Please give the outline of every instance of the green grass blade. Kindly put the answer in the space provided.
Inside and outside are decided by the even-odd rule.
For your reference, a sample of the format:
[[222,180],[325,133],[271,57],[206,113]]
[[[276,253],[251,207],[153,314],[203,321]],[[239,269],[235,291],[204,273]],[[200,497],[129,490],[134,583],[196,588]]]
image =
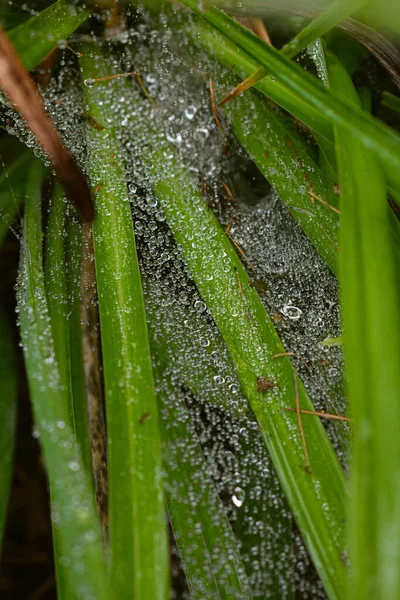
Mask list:
[[[398,433],[400,425],[400,396],[398,384],[398,367],[400,360],[398,295],[394,249],[390,237],[390,209],[386,200],[384,180],[379,163],[373,154],[345,129],[338,127],[335,132],[343,214],[341,218],[340,273],[342,305],[345,334],[344,341],[349,396],[354,424],[352,463],[352,495],[349,526],[352,573],[348,596],[357,599],[396,597],[400,588],[400,574],[398,568],[400,557],[400,508],[398,500],[400,491],[400,441]],[[359,100],[348,74],[334,57],[328,53],[330,85],[348,101],[360,107]]]
[[13,455],[16,427],[17,380],[16,354],[6,315],[0,305],[0,354],[1,358],[0,367],[0,549],[4,533],[13,466]]
[[55,354],[64,397],[64,403],[68,408],[70,428],[75,432],[70,361],[69,332],[68,309],[68,297],[65,264],[65,246],[66,226],[64,198],[62,190],[59,185],[56,185],[52,195],[47,226],[46,238],[45,283],[48,311],[49,313]]
[[332,124],[345,128],[348,132],[358,136],[361,143],[378,157],[384,169],[389,182],[396,188],[400,188],[400,137],[396,132],[379,121],[355,107],[343,101],[341,97],[323,86],[320,82],[238,23],[217,9],[212,8],[205,12],[199,10],[196,0],[181,0],[182,3],[188,6],[222,32],[232,41],[258,61],[259,65],[269,70],[287,89],[304,102],[308,102],[316,112],[330,120]]
[[88,472],[92,472],[92,463],[88,430],[88,419],[86,386],[83,359],[81,315],[81,276],[83,227],[74,210],[70,210],[66,216],[66,245],[65,249],[66,263],[66,280],[69,305],[68,307],[70,363],[71,389],[73,401],[74,421],[75,433],[80,446],[83,460]]
[[[168,145],[157,134],[142,156],[152,174],[153,187],[177,242],[182,248],[183,256],[193,276],[195,283],[223,337],[237,370],[241,384],[262,429],[264,438],[287,498],[324,585],[332,598],[343,598],[347,571],[340,558],[344,550],[343,527],[345,519],[346,489],[343,473],[332,447],[320,422],[315,420],[303,420],[312,474],[306,469],[307,463],[295,415],[287,413],[283,408],[295,406],[295,394],[292,365],[288,359],[272,360],[271,355],[284,351],[270,320],[256,292],[249,284],[249,278],[233,247],[213,214],[207,207],[201,195],[193,185],[184,168],[172,158]],[[263,376],[280,384],[274,392],[259,392],[257,379]],[[312,404],[299,381],[299,400],[302,408],[312,408]],[[141,113],[141,126],[145,127],[147,137],[152,130],[154,115],[145,120],[143,109]]]
[[[209,473],[188,412],[182,392],[170,382],[171,376],[162,371],[160,367],[166,354],[157,353],[158,393],[160,411],[169,415],[159,421],[163,440],[163,452],[166,477],[166,501],[171,524],[176,542],[179,550],[192,598],[196,600],[216,599],[227,600],[234,598],[246,600],[251,598],[237,543]],[[192,503],[191,498],[197,499]]]
[[250,91],[226,106],[225,111],[230,121],[235,134],[265,177],[277,191],[281,200],[288,206],[291,213],[334,273],[337,273],[338,235],[338,199],[332,185],[318,166],[309,155],[307,145],[288,119],[266,104],[256,93]]
[[[168,555],[161,472],[162,463],[157,409],[142,292],[130,206],[127,201],[127,189],[120,149],[112,129],[98,130],[89,123],[90,172],[93,186],[100,186],[96,197],[97,215],[94,225],[94,240],[104,367],[109,447],[109,466],[111,578],[118,597],[163,600],[168,596]],[[90,115],[98,124],[107,124],[113,107],[103,85],[90,88],[85,87],[85,98]],[[109,75],[111,67],[100,51],[85,46],[81,63],[83,79]]]
[[27,198],[24,222],[24,235],[22,244],[18,294],[22,341],[34,414],[39,430],[52,497],[52,517],[58,554],[57,573],[66,586],[69,600],[81,599],[83,594],[103,600],[109,599],[105,562],[99,525],[95,510],[91,487],[72,431],[69,424],[68,412],[63,399],[62,387],[55,355],[45,294],[42,249],[41,212],[41,187],[43,176],[43,168],[37,160],[27,174]]
[[[223,65],[234,72],[241,79],[245,79],[261,67],[259,61],[239,47],[206,21],[201,22],[195,14],[193,22],[186,25],[185,30],[190,39],[213,56]],[[266,77],[255,85],[255,88],[289,112],[294,115],[301,121],[329,141],[333,142],[333,132],[331,123],[324,115],[314,110],[310,105],[299,98],[276,78]]]
[[17,157],[10,166],[5,169],[0,168],[1,175],[0,176],[0,246],[1,246],[9,230],[13,228],[14,222],[18,214],[19,209],[22,205],[24,197],[24,188],[23,181],[21,177],[21,170],[29,168],[32,158],[29,152],[24,152],[21,156]]
[[91,462],[89,444],[83,357],[80,309],[80,269],[82,252],[81,228],[75,220],[73,212],[67,203],[62,189],[59,184],[55,184],[51,200],[47,228],[46,242],[45,285],[55,351],[60,377],[63,387],[64,402],[68,409],[70,424],[78,442],[87,473],[91,475]]
[[[270,491],[274,488],[274,502],[266,502],[264,495],[259,499],[253,498],[255,487],[261,485],[259,472],[250,468],[247,460],[259,443],[260,432],[253,430],[246,432],[250,440],[248,452],[241,454],[244,460],[239,462],[242,473],[242,490],[246,505],[236,512],[235,529],[236,544],[240,543],[240,556],[223,512],[218,504],[214,485],[204,470],[204,459],[191,429],[190,418],[183,398],[171,403],[171,399],[181,394],[181,383],[199,401],[219,408],[230,418],[243,421],[244,398],[239,396],[237,403],[232,403],[229,386],[209,386],[221,376],[221,366],[212,361],[211,352],[221,357],[225,355],[224,342],[219,331],[207,331],[206,335],[212,340],[211,345],[203,348],[196,333],[200,324],[184,304],[177,310],[168,310],[168,319],[158,299],[157,289],[146,281],[145,294],[152,350],[156,363],[158,397],[164,417],[161,427],[165,444],[164,461],[167,477],[167,502],[171,521],[191,588],[202,598],[202,589],[212,591],[217,585],[220,594],[224,594],[224,584],[244,598],[245,590],[250,585],[250,596],[259,597],[261,588],[265,597],[290,599],[293,582],[292,556],[288,550],[292,543],[292,522],[286,515],[282,516],[282,507],[287,508],[282,491],[276,488],[275,474],[263,481]],[[260,535],[252,525],[260,521],[268,532],[268,560],[254,560],[254,549],[260,544]],[[199,535],[195,522],[202,522],[202,540],[193,546],[193,535]],[[189,497],[208,498],[208,502],[198,499],[194,505],[188,506]],[[167,365],[174,365],[174,388]],[[210,356],[196,364],[193,360],[193,356]],[[244,587],[243,564],[249,582]],[[229,362],[229,373],[235,373],[235,367]],[[263,571],[263,580],[259,584],[261,567]],[[264,467],[270,458],[264,455]],[[231,567],[225,572],[226,561]],[[219,559],[210,560],[217,553]],[[235,377],[234,385],[240,386]]]
[[31,70],[41,63],[52,50],[62,41],[69,37],[87,18],[89,14],[87,10],[81,10],[67,0],[58,0],[58,1],[27,21],[8,32],[10,39],[19,55],[20,58],[27,69]]
[[[288,358],[279,362],[271,359],[272,354],[284,351],[256,292],[249,285],[249,279],[237,255],[214,216],[207,208],[201,196],[190,184],[185,173],[177,166],[161,171],[163,152],[156,151],[152,157],[155,190],[178,243],[182,245],[182,251],[198,288],[223,336],[237,369],[242,386],[262,427],[267,445],[282,485],[316,566],[329,594],[334,598],[342,597],[346,570],[340,559],[343,541],[340,533],[344,516],[345,487],[343,474],[320,421],[311,420],[303,423],[313,475],[301,468],[307,465],[295,417],[284,414],[283,408],[295,405],[292,368]],[[269,398],[258,390],[257,380],[261,375],[279,383],[280,391]],[[299,382],[302,408],[313,406]],[[325,501],[329,507],[327,514],[321,507]],[[187,238],[185,231],[192,233]],[[225,270],[219,267],[225,263]]]
[[400,99],[399,97],[394,95],[387,91],[384,91],[382,95],[381,103],[383,107],[387,108],[388,109],[397,114],[400,114]]
[[351,15],[358,10],[365,4],[367,0],[333,0],[325,10],[302,30],[288,43],[282,48],[281,53],[290,58],[295,57],[310,44],[330,31]]

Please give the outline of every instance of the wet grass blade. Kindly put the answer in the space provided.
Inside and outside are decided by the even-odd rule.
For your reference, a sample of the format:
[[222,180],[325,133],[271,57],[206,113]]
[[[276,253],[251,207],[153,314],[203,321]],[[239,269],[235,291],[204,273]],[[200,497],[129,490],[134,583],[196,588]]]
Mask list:
[[[242,481],[243,506],[236,512],[234,536],[224,513],[224,507],[218,500],[216,490],[207,470],[205,461],[191,424],[191,417],[183,400],[181,384],[197,400],[223,411],[231,419],[243,420],[243,398],[239,397],[234,403],[229,385],[210,386],[210,382],[219,381],[221,370],[212,359],[211,352],[221,357],[225,355],[224,341],[218,330],[206,333],[213,339],[209,347],[200,346],[200,337],[195,334],[199,325],[192,313],[183,305],[176,311],[169,311],[168,324],[162,319],[163,311],[157,299],[158,294],[150,283],[146,280],[145,295],[152,351],[156,365],[158,397],[163,415],[161,426],[164,443],[164,464],[167,475],[166,496],[171,522],[192,593],[200,598],[212,596],[212,590],[224,597],[226,586],[245,597],[248,587],[253,597],[259,597],[261,584],[265,597],[277,597],[286,600],[292,597],[292,557],[289,549],[292,543],[292,521],[286,514],[282,515],[282,508],[287,509],[282,490],[276,489],[274,472],[270,492],[274,486],[274,503],[253,497],[255,487],[261,483],[257,473],[250,469],[247,460],[250,453],[243,453],[243,463],[239,459],[239,468],[244,475]],[[261,522],[268,532],[269,546],[268,560],[262,563],[264,579],[258,586],[260,563],[254,560],[254,549],[259,541],[259,534],[254,532],[254,522]],[[259,442],[260,433],[257,429],[246,432],[250,442],[250,452]],[[192,357],[205,355],[210,357],[197,365]],[[193,536],[200,536],[197,522],[201,522],[201,538],[193,545]],[[229,373],[235,373],[235,367],[229,362]],[[195,504],[187,500],[192,496],[196,498]],[[173,383],[170,368],[174,364]],[[239,387],[239,383],[235,377],[233,385]],[[225,572],[226,562],[231,566]],[[204,596],[204,590],[208,590],[208,596]]]
[[6,315],[0,305],[0,354],[1,358],[0,367],[0,549],[4,533],[13,466],[13,455],[15,439],[16,427],[17,383],[17,375],[16,354],[15,349]]
[[400,188],[400,137],[396,132],[368,114],[343,101],[341,97],[323,86],[317,79],[302,69],[224,13],[214,8],[202,12],[195,0],[181,0],[183,4],[189,7],[224,34],[244,51],[251,55],[261,66],[267,69],[293,94],[302,101],[308,103],[319,115],[328,119],[332,124],[342,127],[351,134],[357,135],[361,143],[378,157],[389,183],[396,189]]
[[[89,124],[88,142],[92,185],[97,188],[96,202],[97,214],[93,229],[105,380],[107,423],[109,447],[109,493],[111,572],[112,585],[119,597],[133,597],[138,600],[164,600],[168,595],[168,554],[161,471],[162,464],[158,416],[140,275],[137,259],[133,226],[120,148],[112,128],[99,129]],[[85,87],[85,100],[91,116],[99,125],[107,124],[114,110],[106,87],[99,85],[91,88]],[[113,74],[111,65],[99,50],[84,47],[81,65],[84,80]]]
[[68,204],[61,187],[55,183],[50,205],[46,236],[45,286],[55,352],[59,373],[63,388],[64,402],[68,409],[70,424],[80,448],[87,473],[91,476],[91,463],[89,446],[84,375],[80,307],[80,269],[82,254],[81,226],[77,223],[72,206]]
[[15,159],[9,167],[5,168],[0,167],[0,246],[2,245],[8,231],[13,229],[15,221],[18,215],[19,210],[23,203],[24,195],[24,186],[21,179],[21,169],[24,170],[29,167],[32,160],[30,153],[26,152]]
[[392,94],[390,92],[384,91],[382,95],[382,99],[381,102],[382,106],[386,108],[395,113],[400,114],[400,99],[399,97]]
[[278,193],[280,198],[288,207],[293,217],[300,225],[307,236],[335,274],[337,274],[338,234],[339,213],[338,208],[338,198],[334,191],[332,184],[311,157],[306,143],[291,122],[286,117],[267,105],[257,93],[250,91],[233,102],[227,104],[224,111],[231,123],[233,131],[265,177]]
[[106,566],[98,520],[95,511],[92,489],[86,472],[69,422],[68,411],[64,401],[62,386],[55,355],[44,284],[41,220],[41,186],[43,178],[43,168],[37,160],[27,173],[27,196],[24,223],[18,295],[22,340],[31,397],[48,475],[52,501],[52,518],[57,554],[57,578],[63,582],[64,598],[79,600],[83,593],[104,600],[109,599]]
[[67,38],[86,20],[89,15],[88,11],[79,9],[67,0],[58,0],[58,1],[27,21],[8,32],[9,37],[20,58],[27,70],[30,70],[38,66],[59,43]]
[[64,196],[58,184],[52,194],[46,233],[45,283],[47,303],[51,324],[52,336],[55,354],[64,397],[64,405],[68,407],[69,423],[71,428],[75,433],[74,414],[70,361],[68,306],[68,297],[65,264],[65,248],[66,226]]
[[[346,488],[343,472],[320,421],[304,420],[303,425],[308,450],[306,454],[298,426],[297,416],[285,411],[285,407],[295,407],[297,397],[301,408],[313,410],[312,404],[303,387],[294,377],[292,365],[286,356],[276,361],[271,356],[285,351],[256,292],[249,284],[249,278],[229,239],[195,187],[183,167],[173,158],[167,144],[157,135],[142,156],[152,175],[153,187],[177,242],[182,248],[183,256],[193,276],[195,283],[223,337],[236,368],[244,392],[248,398],[264,434],[264,438],[289,504],[293,511],[315,565],[331,598],[343,598],[347,569],[340,558],[344,550],[343,526],[345,521]],[[148,135],[152,131],[154,115],[145,120],[143,110],[140,117]],[[265,381],[275,382],[279,385],[269,391],[260,384]]]
[[164,415],[160,422],[163,444],[163,454],[166,477],[166,502],[171,524],[182,562],[192,598],[198,600],[209,598],[225,600],[235,597],[249,600],[251,597],[237,543],[212,480],[207,470],[207,466],[183,397],[178,385],[173,385],[170,375],[166,374],[161,366],[168,355],[164,350],[156,353],[157,367],[155,371],[158,383],[158,398],[160,410]]
[[[310,44],[327,33],[365,4],[365,0],[334,0],[321,14],[303,29],[289,42],[279,51],[289,58],[293,58],[303,50]],[[260,68],[245,81],[235,88],[221,103],[223,103],[252,87],[267,75],[268,71],[264,68]]]
[[[354,424],[354,433],[352,459],[352,493],[349,528],[352,569],[352,576],[349,592],[354,599],[395,597],[400,587],[398,564],[400,559],[400,513],[398,499],[400,491],[400,440],[398,434],[400,423],[400,396],[398,384],[398,368],[400,361],[398,294],[394,248],[391,241],[389,211],[381,167],[375,156],[344,128],[337,127],[335,133],[343,213],[341,217],[340,276],[344,331],[344,343],[349,396]],[[359,107],[360,103],[350,77],[334,56],[328,53],[327,58],[329,71],[330,85],[349,102]]]

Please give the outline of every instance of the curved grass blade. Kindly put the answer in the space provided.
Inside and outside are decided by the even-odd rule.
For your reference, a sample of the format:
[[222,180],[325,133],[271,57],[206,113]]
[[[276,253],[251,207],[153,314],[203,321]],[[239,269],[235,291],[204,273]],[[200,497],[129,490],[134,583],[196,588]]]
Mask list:
[[[400,586],[398,565],[400,558],[400,509],[398,501],[400,490],[400,440],[398,434],[400,423],[400,396],[398,384],[398,366],[400,362],[398,295],[394,248],[391,240],[389,210],[381,167],[375,156],[344,128],[337,127],[335,132],[343,214],[341,218],[340,275],[343,317],[345,333],[344,343],[348,380],[348,390],[354,424],[352,463],[352,493],[349,530],[352,567],[352,576],[349,592],[354,599],[395,597]],[[334,56],[327,53],[330,85],[348,101],[359,107],[360,103],[350,77]]]
[[20,268],[18,299],[20,315],[22,341],[34,414],[39,430],[52,498],[52,517],[57,559],[57,576],[67,591],[67,599],[82,599],[82,594],[104,600],[109,599],[105,558],[103,552],[99,524],[95,511],[92,490],[69,421],[67,408],[64,403],[63,391],[55,355],[44,285],[41,221],[41,187],[43,176],[43,168],[38,160],[29,170],[27,180],[27,194]]
[[80,448],[87,473],[91,475],[91,463],[88,432],[88,421],[87,417],[80,315],[80,268],[82,255],[81,246],[81,227],[76,221],[72,209],[67,204],[62,188],[57,183],[53,189],[47,226],[45,272],[45,285],[55,353],[63,388],[64,402],[68,409],[70,424]]
[[0,309],[0,354],[1,358],[0,367],[0,548],[3,539],[13,466],[13,456],[16,428],[17,377],[16,354],[6,315],[1,306]]
[[[256,292],[249,284],[249,278],[233,247],[213,214],[207,207],[201,195],[193,185],[186,171],[173,157],[166,141],[156,134],[153,141],[148,144],[142,157],[152,175],[153,187],[177,242],[182,248],[183,256],[192,274],[194,281],[223,337],[235,365],[244,392],[248,398],[264,434],[264,438],[289,504],[294,514],[316,567],[331,598],[343,598],[347,571],[340,557],[344,550],[343,527],[345,520],[346,487],[343,473],[333,449],[320,422],[304,420],[303,428],[308,450],[306,454],[298,426],[297,416],[285,411],[285,407],[295,407],[297,399],[302,409],[312,409],[312,404],[286,356],[281,361],[273,360],[272,355],[285,351]],[[144,107],[141,112],[141,125],[145,128],[147,136],[154,131],[154,114],[145,119]],[[272,391],[261,384],[268,381],[277,382]]]
[[196,600],[218,599],[225,600],[238,599],[249,600],[251,597],[237,543],[207,468],[184,398],[177,385],[172,383],[171,376],[162,371],[161,366],[166,353],[157,352],[157,367],[154,371],[158,381],[158,397],[160,412],[168,413],[168,418],[164,417],[160,421],[163,443],[163,453],[166,476],[166,502],[173,532],[179,550],[192,598]]
[[317,113],[329,119],[333,125],[342,127],[352,134],[357,135],[361,143],[378,157],[389,183],[396,189],[400,188],[400,136],[393,130],[376,119],[343,101],[340,96],[327,89],[311,75],[289,60],[238,23],[217,9],[212,8],[205,12],[201,11],[198,6],[196,0],[181,0],[182,3],[189,7],[223,33],[243,50],[251,55],[263,67],[269,70],[287,89],[304,102],[308,102]]
[[[158,293],[146,279],[144,287],[152,351],[155,357],[158,397],[164,417],[161,426],[164,442],[164,464],[167,475],[166,496],[170,518],[192,592],[203,599],[204,590],[211,592],[217,586],[222,596],[227,585],[233,597],[244,598],[248,588],[255,598],[260,596],[260,588],[265,597],[288,599],[292,597],[293,575],[291,549],[292,539],[292,525],[282,490],[276,490],[275,474],[269,482],[274,491],[274,502],[253,498],[254,489],[260,485],[260,479],[247,463],[249,452],[242,453],[245,465],[239,460],[242,476],[242,489],[246,504],[236,513],[234,537],[218,500],[214,485],[207,471],[201,448],[196,440],[182,393],[181,383],[196,399],[223,411],[231,418],[243,421],[243,409],[242,398],[233,404],[229,386],[210,387],[210,382],[220,379],[220,368],[210,359],[195,365],[192,357],[217,352],[221,357],[225,355],[224,342],[218,330],[207,332],[213,341],[208,347],[200,346],[200,336],[194,335],[199,325],[185,305],[169,312],[168,327],[163,319],[163,309],[157,301]],[[252,525],[260,522],[268,533],[268,561],[254,561],[254,550],[260,542],[260,534]],[[248,432],[250,454],[261,434],[257,429]],[[193,536],[200,535],[195,522],[202,522],[201,537],[194,549]],[[259,568],[263,568],[263,581],[259,584]],[[168,368],[169,364],[174,366],[173,381]],[[229,363],[229,372],[234,373],[235,367]],[[195,503],[188,503],[191,497],[197,498]],[[189,327],[182,324],[182,316]],[[234,385],[240,386],[235,377]],[[226,562],[230,567],[225,573]],[[243,567],[248,579],[245,581]]]
[[[366,0],[334,0],[321,14],[303,29],[289,42],[280,50],[281,54],[289,58],[293,58],[303,50],[310,44],[327,33],[352,14],[364,4]],[[268,72],[265,68],[260,68],[252,75],[233,90],[220,104],[221,105],[234,97],[252,87],[260,80],[267,76]]]
[[[133,597],[138,600],[164,600],[168,595],[168,554],[161,471],[162,463],[157,408],[143,299],[130,206],[126,200],[127,189],[120,148],[112,128],[97,129],[90,124],[88,138],[92,184],[97,187],[97,216],[93,228],[104,368],[109,449],[109,495],[111,570],[112,585],[119,597]],[[107,123],[114,110],[104,86],[85,87],[85,98],[91,117],[99,124]],[[101,51],[85,46],[81,63],[83,80],[108,75],[110,66]]]
[[0,157],[0,245],[1,247],[9,229],[13,230],[14,222],[22,205],[24,197],[24,186],[21,177],[21,171],[29,168],[32,158],[28,152],[24,152],[21,156],[17,157],[9,167],[2,166]]
[[64,397],[64,405],[68,407],[69,425],[75,434],[74,411],[70,362],[68,308],[68,298],[65,265],[65,239],[66,231],[64,197],[60,186],[55,186],[51,200],[46,235],[45,272],[45,285],[48,310],[51,323],[52,337],[54,344],[54,350]]
[[[340,559],[343,541],[340,533],[344,510],[345,490],[343,474],[320,422],[304,422],[309,458],[305,456],[295,418],[288,419],[282,412],[283,406],[295,406],[295,398],[291,364],[286,358],[279,364],[271,359],[272,354],[284,351],[256,293],[248,284],[249,279],[238,257],[215,218],[207,209],[202,198],[187,180],[186,174],[176,166],[161,176],[160,164],[164,154],[160,151],[153,154],[153,173],[157,172],[154,188],[178,243],[182,244],[183,254],[193,274],[195,282],[224,338],[237,369],[242,386],[262,427],[267,445],[282,485],[316,566],[329,594],[333,597],[342,597],[346,570]],[[280,384],[278,394],[264,393],[258,383],[260,376]],[[302,407],[312,410],[312,405],[302,386],[298,383]],[[329,518],[321,507],[325,501],[329,507]],[[190,231],[194,239],[186,238],[185,231]],[[220,268],[221,263],[226,265],[226,270]],[[213,280],[207,280],[213,272]],[[311,464],[312,474],[307,469]]]
[[89,12],[85,10],[79,10],[76,5],[71,3],[66,0],[59,0],[38,14],[12,30],[8,31],[8,35],[13,45],[25,67],[28,71],[38,66],[59,43],[69,37],[89,16]]
[[382,99],[381,100],[382,106],[397,114],[400,114],[400,99],[399,97],[392,94],[390,92],[384,91],[382,95]]
[[312,243],[333,271],[337,275],[338,232],[338,199],[332,184],[311,157],[304,141],[288,119],[266,104],[256,93],[250,91],[246,94],[225,106],[225,111],[232,125],[233,131],[265,177],[277,191],[281,200],[288,206],[293,217],[300,225]]

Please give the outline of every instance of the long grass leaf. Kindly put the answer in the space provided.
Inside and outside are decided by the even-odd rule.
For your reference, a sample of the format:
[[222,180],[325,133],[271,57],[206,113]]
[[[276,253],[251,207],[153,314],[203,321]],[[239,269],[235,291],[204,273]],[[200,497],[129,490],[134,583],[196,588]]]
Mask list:
[[[193,360],[194,356],[210,355],[211,351],[225,357],[224,341],[218,330],[207,333],[213,341],[208,347],[201,346],[200,337],[193,334],[200,325],[186,305],[181,305],[178,310],[169,310],[168,325],[155,287],[146,281],[145,294],[152,351],[156,365],[158,397],[164,417],[161,426],[164,442],[164,463],[167,476],[166,495],[172,526],[191,588],[202,598],[202,589],[211,592],[217,586],[222,596],[226,587],[242,599],[249,586],[251,595],[256,598],[260,596],[260,589],[265,597],[277,597],[287,600],[291,597],[293,582],[292,556],[290,550],[292,542],[292,523],[288,515],[283,492],[277,488],[274,471],[270,479],[262,479],[274,500],[267,503],[264,496],[254,498],[254,490],[261,485],[259,472],[249,466],[248,461],[260,443],[260,432],[249,427],[247,452],[240,452],[238,463],[242,475],[241,490],[243,505],[236,511],[233,534],[219,502],[198,443],[182,393],[181,383],[196,401],[209,405],[224,413],[230,419],[243,422],[243,406],[246,400],[238,394],[236,402],[232,402],[231,391],[227,385],[210,386],[210,382],[221,380],[221,365],[214,362],[210,356],[198,364]],[[257,522],[262,523],[268,537],[268,557],[254,556],[255,549],[260,548],[260,534],[252,525]],[[198,544],[193,544],[193,536],[200,535],[196,522],[201,522],[201,536]],[[260,458],[268,471],[268,456],[264,455]],[[229,362],[229,373],[235,373],[235,367]],[[231,385],[239,387],[236,377]],[[189,502],[192,497],[197,498],[195,503]],[[228,561],[229,569],[224,568]],[[247,576],[246,582],[243,567]]]
[[171,524],[181,558],[192,597],[197,600],[215,599],[228,600],[234,598],[247,600],[251,597],[237,543],[207,468],[193,425],[181,391],[172,383],[171,376],[164,373],[160,367],[166,354],[157,353],[158,393],[160,408],[164,415],[160,422],[163,441],[163,452],[166,477],[166,501]]
[[[398,295],[394,250],[389,232],[390,228],[389,208],[386,198],[383,174],[377,158],[343,127],[337,127],[335,132],[343,214],[341,218],[340,275],[343,317],[345,334],[344,341],[349,396],[354,424],[352,463],[352,494],[349,525],[352,573],[349,595],[356,599],[396,597],[400,586],[398,565],[400,558],[400,509],[398,499],[400,491],[400,441],[398,433],[400,425],[400,396],[398,384],[398,369],[400,362]],[[327,54],[330,85],[349,102],[359,107],[360,103],[350,77],[334,56]]]
[[[147,600],[164,600],[168,594],[168,554],[161,471],[162,465],[158,415],[141,284],[130,205],[126,200],[127,188],[119,144],[111,127],[99,129],[89,123],[90,172],[93,186],[97,188],[97,216],[93,228],[104,368],[109,449],[109,493],[111,577],[118,596]],[[113,110],[104,86],[85,87],[85,99],[92,119],[101,125],[106,125]],[[81,66],[84,80],[109,75],[109,65],[101,51],[85,46]]]
[[59,43],[69,37],[87,18],[89,14],[87,10],[80,10],[73,4],[65,0],[58,0],[58,1],[27,21],[8,32],[8,35],[25,67],[30,70],[38,66]]
[[0,308],[0,354],[1,358],[0,369],[0,547],[3,539],[13,466],[13,453],[15,441],[16,425],[17,383],[17,377],[16,354],[12,337],[6,315],[1,306]]
[[334,273],[337,273],[338,235],[338,198],[335,193],[333,185],[310,156],[306,144],[288,119],[266,104],[256,93],[250,91],[225,107],[225,111],[232,125],[233,131],[265,177],[277,191],[281,200],[288,206],[293,217],[299,224]]
[[[271,356],[284,350],[256,292],[249,284],[249,278],[233,247],[213,214],[207,207],[201,195],[193,185],[184,168],[173,158],[166,142],[156,135],[145,151],[144,159],[152,175],[154,189],[177,242],[182,248],[182,252],[196,284],[214,320],[221,332],[237,370],[241,384],[262,429],[265,441],[285,493],[318,571],[331,598],[343,598],[347,570],[340,558],[344,550],[343,530],[346,489],[343,473],[333,449],[320,422],[305,420],[303,430],[308,450],[306,453],[296,415],[285,412],[284,407],[295,407],[297,397],[302,408],[308,409],[312,404],[302,385],[294,375],[290,361],[284,356],[281,361],[273,360]],[[149,136],[153,126],[150,117],[145,120],[142,110],[141,121]],[[263,382],[277,382],[272,391],[262,385]]]
[[95,511],[91,486],[69,423],[68,410],[64,403],[62,387],[55,355],[44,284],[41,219],[41,189],[43,169],[39,162],[35,162],[27,175],[27,191],[28,199],[26,203],[18,294],[22,341],[35,419],[39,429],[52,499],[52,519],[57,549],[57,575],[65,584],[69,599],[80,599],[83,595],[95,597],[101,600],[109,599],[106,566],[98,520]]
[[82,255],[82,228],[77,222],[72,207],[68,204],[60,184],[55,184],[51,199],[46,236],[45,282],[47,299],[55,351],[66,404],[70,419],[70,425],[76,437],[87,472],[91,474],[91,464],[89,444],[84,374],[80,306],[80,270]]
[[21,170],[28,168],[32,159],[29,153],[25,152],[20,156],[15,159],[9,167],[4,167],[2,174],[0,166],[0,246],[1,246],[9,230],[13,230],[14,222],[23,203],[24,195],[24,187],[21,178]]
[[199,8],[196,0],[181,0],[182,3],[189,7],[223,33],[243,50],[249,54],[263,67],[269,70],[287,89],[303,102],[307,102],[318,114],[328,119],[332,124],[342,127],[352,134],[357,135],[361,143],[378,157],[389,183],[396,188],[400,188],[400,137],[396,132],[379,121],[343,100],[340,96],[325,87],[311,75],[302,69],[227,15],[218,9],[212,8],[204,12]]

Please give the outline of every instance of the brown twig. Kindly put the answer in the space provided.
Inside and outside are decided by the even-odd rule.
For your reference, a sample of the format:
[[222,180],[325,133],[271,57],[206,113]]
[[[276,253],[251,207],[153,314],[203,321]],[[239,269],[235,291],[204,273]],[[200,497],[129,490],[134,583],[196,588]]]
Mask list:
[[139,74],[135,71],[131,71],[133,72],[129,72],[112,75],[102,77],[92,78],[88,78],[83,81],[83,82],[86,86],[90,87],[98,83],[105,82],[128,77],[136,76]]
[[219,130],[223,133],[224,133],[224,129],[221,123],[218,113],[217,107],[215,102],[215,98],[213,86],[212,82],[210,79],[209,84],[210,98],[211,108],[216,124]]
[[253,325],[253,321],[251,315],[249,311],[247,302],[243,289],[241,282],[240,277],[238,272],[236,272],[236,276],[238,283],[241,295],[242,295],[246,308],[246,312],[251,325]]
[[86,224],[83,239],[83,258],[81,284],[82,304],[82,336],[85,380],[87,399],[87,407],[88,423],[95,491],[96,508],[102,525],[105,544],[108,540],[108,479],[106,429],[105,425],[103,389],[101,378],[101,345],[99,329],[99,316],[97,306],[96,279],[93,243],[93,235],[89,225]]
[[230,231],[226,231],[226,234],[229,238],[232,243],[238,251],[241,256],[245,259],[251,268],[254,274],[255,270],[253,265],[238,243],[235,241],[230,233]]
[[[328,413],[313,411],[302,409],[300,409],[300,413],[303,414],[314,416],[318,416],[319,417],[333,420],[337,420],[347,422],[352,422],[352,418],[346,417],[340,415],[336,415]],[[287,407],[283,410],[290,412],[297,412],[296,408]]]
[[293,371],[293,381],[294,385],[295,397],[296,409],[293,410],[297,413],[298,423],[302,441],[303,447],[306,463],[305,470],[311,473],[311,470],[309,458],[306,442],[304,430],[301,416],[301,412],[299,400],[298,388],[297,379],[297,375],[295,371]]
[[94,217],[94,208],[89,186],[85,178],[61,140],[50,117],[46,113],[42,99],[33,80],[23,65],[5,32],[0,25],[0,86],[26,122],[38,141],[49,156],[56,170],[67,196],[76,204],[86,221],[92,221]]
[[259,37],[269,45],[272,46],[272,43],[268,32],[262,19],[258,17],[251,17],[250,20],[251,26],[255,34]]

